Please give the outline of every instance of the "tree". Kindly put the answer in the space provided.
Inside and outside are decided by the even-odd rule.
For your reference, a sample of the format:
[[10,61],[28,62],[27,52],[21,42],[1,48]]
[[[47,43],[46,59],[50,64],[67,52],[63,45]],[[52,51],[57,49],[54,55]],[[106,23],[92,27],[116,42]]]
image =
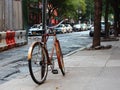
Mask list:
[[100,46],[100,34],[101,26],[101,22],[102,8],[102,0],[94,0],[94,11],[95,9],[94,18],[94,32],[93,43],[92,47],[95,48],[96,46]]
[[94,0],[85,0],[86,6],[86,12],[84,16],[88,21],[89,19],[91,23],[91,20],[94,20],[94,2],[93,4]]
[[84,15],[86,8],[85,0],[49,0],[48,3],[49,1],[49,5],[51,5],[49,8],[49,16],[51,16],[55,9],[57,9],[58,13],[59,16],[57,16],[61,19],[65,17],[69,17],[69,16],[74,18],[77,17],[76,14],[77,12],[76,11],[79,7],[82,11]]
[[[77,11],[81,11],[82,12],[81,16],[83,16],[86,12],[86,5],[85,0],[68,0],[67,5],[66,11],[65,11],[64,15],[68,17],[70,16],[70,17],[75,19],[73,20],[77,20],[78,18],[80,13]],[[66,14],[66,12],[67,12],[67,13]]]

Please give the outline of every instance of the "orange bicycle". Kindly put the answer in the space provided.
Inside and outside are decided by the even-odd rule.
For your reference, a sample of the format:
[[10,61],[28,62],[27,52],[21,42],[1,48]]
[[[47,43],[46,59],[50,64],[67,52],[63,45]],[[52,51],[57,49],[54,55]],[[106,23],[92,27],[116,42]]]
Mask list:
[[[48,72],[48,67],[49,65],[51,69],[53,74],[57,74],[58,72],[58,70],[56,69],[54,69],[54,62],[55,60],[53,58],[54,51],[56,51],[56,53],[58,64],[63,76],[65,75],[65,69],[64,64],[63,57],[59,41],[57,38],[55,31],[54,33],[50,34],[52,33],[46,33],[42,35],[42,41],[37,41],[33,42],[29,49],[28,54],[28,60],[29,70],[31,77],[36,84],[42,84],[46,79]],[[50,37],[53,36],[53,46],[51,50],[51,54],[49,54],[47,48],[46,44],[48,40],[49,36]],[[49,30],[53,29],[55,27],[50,27]],[[59,23],[59,24],[63,22],[64,20]]]

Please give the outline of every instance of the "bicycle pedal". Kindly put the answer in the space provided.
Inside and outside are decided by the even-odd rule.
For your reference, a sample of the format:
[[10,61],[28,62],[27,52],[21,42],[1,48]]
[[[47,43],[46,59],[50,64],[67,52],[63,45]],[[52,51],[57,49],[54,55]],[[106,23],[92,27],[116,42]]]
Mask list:
[[58,70],[57,69],[53,69],[52,72],[54,74],[58,74]]

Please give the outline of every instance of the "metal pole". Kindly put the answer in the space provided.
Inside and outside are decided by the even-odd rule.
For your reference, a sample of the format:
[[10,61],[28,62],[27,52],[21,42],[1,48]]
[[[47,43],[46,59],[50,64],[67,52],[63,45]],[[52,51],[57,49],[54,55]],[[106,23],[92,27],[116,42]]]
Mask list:
[[43,4],[42,11],[42,29],[45,31],[43,33],[47,32],[46,31],[46,12],[47,4],[47,0],[42,0],[42,6]]

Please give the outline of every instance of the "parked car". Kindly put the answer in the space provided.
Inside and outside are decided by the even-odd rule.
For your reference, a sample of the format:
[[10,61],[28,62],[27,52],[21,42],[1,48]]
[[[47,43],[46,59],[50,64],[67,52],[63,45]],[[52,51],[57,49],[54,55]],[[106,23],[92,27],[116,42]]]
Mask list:
[[87,30],[87,24],[83,23],[82,25],[81,23],[81,30],[83,31]]
[[[101,24],[101,34],[100,32],[101,36],[103,36],[105,35],[105,25]],[[94,28],[93,26],[89,33],[89,36],[92,37],[93,37],[94,33]]]
[[42,29],[42,24],[35,24],[29,29],[28,34],[29,35],[39,35],[43,33],[44,31]]
[[64,24],[60,24],[60,25],[53,29],[56,30],[56,33],[66,33],[67,32],[66,27]]
[[73,31],[73,29],[71,25],[69,24],[65,24],[67,32],[69,33]]
[[76,24],[74,25],[73,26],[73,31],[78,32],[76,31],[81,31],[81,24]]
[[[101,30],[100,34],[103,38],[104,37],[106,33],[105,30],[105,25],[103,24],[101,24]],[[93,37],[94,33],[94,27],[92,27],[89,33],[89,36],[92,37]],[[114,30],[112,29],[109,30],[109,35],[113,34],[114,32]]]
[[93,26],[92,24],[87,24],[87,30],[91,30]]

